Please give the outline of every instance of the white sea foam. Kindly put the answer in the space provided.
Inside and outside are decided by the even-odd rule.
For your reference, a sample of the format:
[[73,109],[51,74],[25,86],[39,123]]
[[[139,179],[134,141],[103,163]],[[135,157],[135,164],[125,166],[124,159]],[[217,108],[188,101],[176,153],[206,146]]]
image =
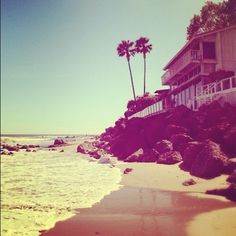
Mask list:
[[[1,225],[1,235],[5,236],[22,235],[33,236],[39,235],[39,230],[48,229],[52,227],[56,222],[70,217],[74,214],[76,209],[91,207],[94,203],[98,202],[107,194],[119,188],[120,177],[121,178],[119,169],[112,168],[108,165],[100,165],[94,162],[89,162],[79,155],[70,149],[62,153],[41,149],[36,152],[28,153],[24,151],[20,151],[13,156],[1,156],[1,176],[2,180],[1,191]],[[19,137],[16,142],[22,143]],[[45,144],[45,139],[40,141]],[[28,144],[31,144],[28,139]]]

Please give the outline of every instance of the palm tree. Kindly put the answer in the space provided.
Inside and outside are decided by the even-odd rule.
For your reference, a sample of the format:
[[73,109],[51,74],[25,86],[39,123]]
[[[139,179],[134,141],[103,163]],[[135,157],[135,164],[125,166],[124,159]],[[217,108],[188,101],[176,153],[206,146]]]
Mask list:
[[135,92],[133,79],[130,63],[130,57],[135,55],[136,50],[133,48],[134,42],[132,42],[128,40],[127,41],[123,40],[119,45],[118,43],[117,51],[119,56],[121,57],[125,56],[127,60],[130,74],[132,88],[134,99],[135,101],[136,99],[136,97]]
[[144,96],[146,92],[146,55],[148,52],[149,54],[152,49],[152,44],[148,44],[149,40],[149,39],[144,37],[141,37],[137,40],[136,40],[135,44],[135,48],[137,53],[141,53],[143,54],[144,64]]

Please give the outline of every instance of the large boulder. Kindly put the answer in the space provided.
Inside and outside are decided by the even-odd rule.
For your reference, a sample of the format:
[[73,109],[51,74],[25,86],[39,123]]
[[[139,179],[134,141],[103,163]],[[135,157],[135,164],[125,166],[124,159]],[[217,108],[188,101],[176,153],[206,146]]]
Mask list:
[[139,149],[135,152],[129,156],[123,161],[127,162],[142,162],[142,159],[144,152],[142,148]]
[[228,128],[224,133],[223,139],[223,143],[222,145],[225,152],[231,156],[236,156],[236,125],[235,125],[228,127]]
[[213,178],[220,175],[223,172],[224,168],[228,163],[228,158],[221,150],[219,145],[209,140],[206,140],[206,141],[202,143],[201,148],[193,162],[190,172],[191,174],[199,177],[208,178]]
[[187,147],[187,143],[190,142],[194,141],[193,140],[189,135],[185,134],[176,134],[172,136],[170,140],[173,144],[173,149],[182,153],[185,149]]
[[183,158],[183,162],[181,164],[181,168],[185,169],[183,170],[188,170],[190,171],[194,162],[198,155],[202,147],[202,143],[201,142],[193,141],[195,142],[191,142],[187,143],[187,144],[182,156]]
[[66,144],[64,140],[62,139],[55,139],[54,142],[54,146],[58,146],[65,145]]
[[207,190],[206,193],[209,194],[224,196],[228,199],[232,201],[236,201],[236,184],[231,184],[228,188],[220,189]]
[[179,134],[185,134],[189,131],[187,129],[181,126],[176,125],[172,124],[170,124],[166,127],[164,135],[166,138],[170,138],[174,135]]
[[154,145],[154,149],[161,154],[168,152],[173,150],[173,146],[172,143],[168,140],[162,140],[158,142]]
[[89,154],[88,153],[96,150],[96,149],[93,144],[92,142],[86,141],[82,143],[77,146],[77,152],[85,154]]
[[146,149],[141,157],[142,162],[156,162],[158,159],[160,155],[159,152],[158,152],[154,149]]
[[171,164],[175,164],[182,161],[182,159],[181,154],[177,151],[170,151],[160,155],[157,161],[157,163],[162,164],[166,164],[170,165]]
[[227,179],[228,182],[236,184],[236,168],[232,173]]

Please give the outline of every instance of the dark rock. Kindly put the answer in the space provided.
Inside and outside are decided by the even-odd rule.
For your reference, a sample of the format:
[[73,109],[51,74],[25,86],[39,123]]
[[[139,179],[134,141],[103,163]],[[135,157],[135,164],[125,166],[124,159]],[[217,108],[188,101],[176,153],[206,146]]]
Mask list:
[[36,150],[32,150],[32,152],[36,152]]
[[174,135],[179,134],[185,134],[189,131],[187,129],[181,126],[171,124],[169,125],[168,125],[165,131],[165,137],[170,138]]
[[8,149],[7,150],[12,152],[15,151],[19,151],[19,147],[17,146],[13,146],[6,144],[2,145],[3,150],[4,149]]
[[26,152],[31,152],[31,150],[30,149],[26,149]]
[[173,149],[182,153],[183,153],[186,147],[188,142],[192,142],[193,140],[189,135],[183,134],[176,134],[172,136],[170,140],[173,144]]
[[140,162],[142,161],[142,157],[144,153],[143,149],[140,149],[138,150],[129,156],[123,161],[127,162]]
[[158,152],[154,149],[145,149],[143,154],[140,158],[142,162],[156,162],[158,159],[160,155],[159,152]]
[[226,174],[231,174],[236,168],[236,158],[232,158],[228,160],[228,162],[224,167],[223,173]]
[[10,153],[9,151],[7,155],[14,155],[14,153],[10,151]]
[[64,140],[62,139],[55,139],[54,142],[54,144],[52,145],[57,146],[61,146],[66,144]]
[[122,172],[125,174],[127,174],[133,170],[133,168],[127,168]]
[[63,148],[60,152],[64,152]]
[[177,151],[170,151],[168,152],[160,155],[160,156],[157,161],[157,163],[162,164],[175,164],[181,161],[182,161],[182,159],[181,154]]
[[173,147],[172,143],[168,140],[162,140],[160,141],[155,144],[154,149],[160,153],[161,154],[165,153],[169,151],[173,151]]
[[182,185],[187,186],[194,185],[197,183],[192,179],[191,179],[184,181],[182,184]]
[[24,145],[20,146],[20,149],[28,149],[29,148],[28,145]]
[[201,145],[201,149],[200,151],[197,155],[193,163],[190,171],[191,175],[192,175],[205,178],[213,178],[220,175],[223,171],[225,165],[226,166],[228,162],[228,158],[227,157],[221,150],[219,145],[209,140],[207,140]]
[[88,154],[92,157],[96,159],[99,159],[102,155],[102,153],[101,155],[102,151],[98,149],[97,150],[89,151],[86,153]]
[[186,144],[186,147],[184,151],[182,156],[183,158],[183,163],[181,164],[181,168],[183,168],[185,170],[191,170],[193,164],[202,147],[202,143],[195,141],[194,142],[190,142]]
[[234,126],[230,126],[225,132],[223,137],[223,141],[222,146],[223,146],[223,150],[231,156],[235,156],[236,154],[236,125],[232,125]]
[[232,173],[227,179],[228,182],[236,184],[236,168]]
[[7,151],[1,151],[1,155],[8,155]]
[[223,189],[219,189],[207,190],[206,193],[208,194],[217,195],[224,196],[228,199],[232,201],[236,201],[236,184],[232,184],[227,188]]

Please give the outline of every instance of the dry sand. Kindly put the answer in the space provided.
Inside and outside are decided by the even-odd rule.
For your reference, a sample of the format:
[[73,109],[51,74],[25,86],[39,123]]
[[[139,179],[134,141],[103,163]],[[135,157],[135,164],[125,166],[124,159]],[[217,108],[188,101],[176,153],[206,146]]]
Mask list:
[[[190,176],[189,173],[181,171],[177,165],[168,166],[149,163],[120,163],[117,165],[122,171],[128,167],[133,168],[133,171],[128,174],[123,176],[121,189],[112,193],[104,198],[100,203],[95,204],[92,208],[84,209],[79,209],[79,213],[70,219],[62,222],[58,222],[54,228],[43,234],[45,236],[90,236],[94,235],[111,236],[159,236],[166,235],[170,236],[175,235],[183,236],[187,235],[191,236],[208,235],[225,235],[230,236],[236,235],[236,205],[222,197],[217,197],[204,194],[205,190],[214,188],[218,188],[226,186],[225,180],[226,176],[222,176],[210,180],[206,180]],[[182,185],[182,182],[192,177],[198,184],[186,187]]]

